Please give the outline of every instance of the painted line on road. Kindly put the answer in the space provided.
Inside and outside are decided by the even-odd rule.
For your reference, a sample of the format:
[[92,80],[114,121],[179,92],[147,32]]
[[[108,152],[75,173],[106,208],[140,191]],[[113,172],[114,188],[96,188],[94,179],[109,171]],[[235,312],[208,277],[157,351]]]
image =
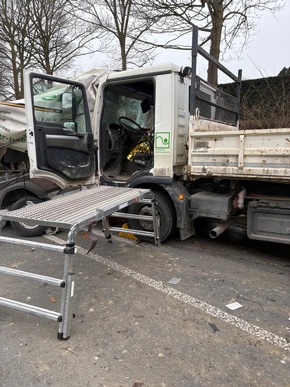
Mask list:
[[[240,318],[223,311],[220,309],[186,294],[166,285],[161,281],[157,281],[151,278],[141,274],[135,271],[94,253],[87,253],[85,249],[77,246],[77,252],[82,255],[105,265],[112,269],[113,269],[140,282],[174,298],[219,319],[248,333],[262,340],[264,340],[286,351],[290,352],[290,345],[285,338],[281,337],[258,326],[250,323]],[[50,240],[55,243],[64,245],[65,241],[53,235],[46,235],[45,238]]]

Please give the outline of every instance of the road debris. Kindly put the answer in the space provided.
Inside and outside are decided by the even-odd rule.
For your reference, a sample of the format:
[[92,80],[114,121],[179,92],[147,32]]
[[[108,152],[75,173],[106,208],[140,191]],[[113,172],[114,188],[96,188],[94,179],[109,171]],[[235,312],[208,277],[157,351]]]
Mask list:
[[176,284],[180,282],[181,280],[181,278],[176,278],[174,277],[172,278],[167,282],[171,284]]
[[213,329],[214,333],[220,330],[219,329],[214,323],[209,323],[209,326]]
[[226,307],[231,310],[235,310],[241,308],[242,306],[241,304],[237,302],[232,302],[234,303],[227,304]]

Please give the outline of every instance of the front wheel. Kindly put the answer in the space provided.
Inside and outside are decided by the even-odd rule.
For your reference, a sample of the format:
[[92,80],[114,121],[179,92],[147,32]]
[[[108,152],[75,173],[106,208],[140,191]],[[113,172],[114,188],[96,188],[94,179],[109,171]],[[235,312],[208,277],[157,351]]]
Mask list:
[[[10,222],[13,229],[20,235],[26,237],[34,237],[38,236],[42,234],[46,231],[47,227],[48,226],[32,225],[27,224],[24,222]],[[27,196],[29,197],[23,197],[18,200],[11,206],[10,211],[14,210],[19,209],[26,206],[27,202],[40,203],[41,201],[39,198],[31,196]]]
[[[172,235],[175,230],[176,222],[176,215],[174,207],[170,199],[162,192],[158,191],[154,192],[156,203],[156,209],[158,214],[160,218],[160,229],[161,243],[167,239]],[[152,207],[146,203],[135,203],[128,208],[128,212],[139,215],[152,215]],[[153,222],[135,219],[128,219],[129,228],[138,230],[153,231]],[[152,241],[152,238],[144,236],[139,238],[146,241]]]

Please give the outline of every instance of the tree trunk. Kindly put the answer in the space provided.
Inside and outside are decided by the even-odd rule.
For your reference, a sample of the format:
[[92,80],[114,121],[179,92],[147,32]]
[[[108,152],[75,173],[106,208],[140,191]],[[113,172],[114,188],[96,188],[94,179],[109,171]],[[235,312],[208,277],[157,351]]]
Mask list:
[[19,71],[16,64],[17,62],[17,55],[15,51],[13,45],[11,48],[11,59],[12,57],[11,63],[13,80],[14,92],[15,99],[21,99],[23,96],[20,89],[19,78]]
[[121,39],[120,41],[121,58],[122,66],[122,70],[127,70],[127,64],[126,47],[125,42],[121,42]]
[[[210,14],[212,22],[210,50],[210,54],[218,61],[220,57],[220,49],[222,32],[223,24],[223,0],[208,0],[207,4]],[[208,67],[208,82],[214,86],[218,85],[218,69],[213,63],[209,62]]]

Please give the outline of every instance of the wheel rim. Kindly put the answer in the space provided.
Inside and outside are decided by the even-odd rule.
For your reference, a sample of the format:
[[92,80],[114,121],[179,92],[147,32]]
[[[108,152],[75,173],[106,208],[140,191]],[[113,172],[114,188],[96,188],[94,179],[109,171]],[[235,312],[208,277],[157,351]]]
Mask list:
[[[144,230],[148,231],[152,231],[154,230],[153,223],[152,221],[143,220],[139,220],[140,225]],[[150,206],[146,206],[146,205],[142,207],[139,212],[139,215],[143,215],[152,216],[152,207]],[[160,215],[160,221],[162,221],[162,220],[159,212],[157,208],[157,213],[159,217]]]
[[28,230],[33,230],[37,228],[38,227],[40,226],[38,225],[29,225],[23,222],[18,222],[20,226]]

